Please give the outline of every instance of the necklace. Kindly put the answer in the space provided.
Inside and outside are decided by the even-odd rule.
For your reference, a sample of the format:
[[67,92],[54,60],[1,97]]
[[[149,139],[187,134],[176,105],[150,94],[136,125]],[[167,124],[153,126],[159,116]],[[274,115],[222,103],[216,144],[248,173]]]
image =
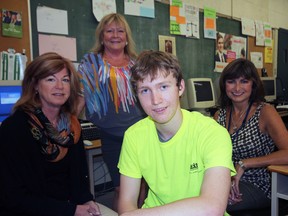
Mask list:
[[[234,132],[238,129],[238,126],[237,126],[239,122],[242,118],[244,114],[244,112],[245,114],[248,108],[248,104],[247,107],[240,112],[240,115],[237,121],[236,122],[235,124],[234,122],[233,115],[231,115],[232,124],[232,128]],[[234,106],[232,106],[232,108],[231,112],[233,112],[234,108]]]

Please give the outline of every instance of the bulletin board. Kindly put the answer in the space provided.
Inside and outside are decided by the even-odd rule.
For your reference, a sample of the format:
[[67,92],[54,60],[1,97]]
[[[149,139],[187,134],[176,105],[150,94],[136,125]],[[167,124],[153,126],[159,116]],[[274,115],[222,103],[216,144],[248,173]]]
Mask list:
[[[24,48],[26,52],[26,56],[28,57],[28,62],[31,61],[31,51],[30,46],[31,48],[30,39],[30,31],[29,12],[30,14],[29,5],[29,0],[0,0],[0,12],[1,16],[0,23],[0,51],[7,51],[8,48],[13,48],[18,53],[22,53],[22,52]],[[3,36],[2,33],[2,9],[6,9],[10,11],[15,11],[22,12],[22,29],[23,31],[22,38],[11,37]]]
[[[124,15],[132,31],[132,35],[136,45],[137,53],[148,49],[159,50],[159,45],[158,36],[161,35],[175,37],[176,43],[176,54],[179,60],[185,79],[193,77],[206,77],[216,79],[221,74],[213,72],[215,67],[214,57],[215,49],[215,40],[204,38],[204,29],[203,31],[204,15],[201,11],[199,20],[200,28],[200,39],[194,39],[183,36],[173,35],[170,34],[170,14],[169,7],[170,5],[155,1],[155,18],[151,18],[128,15],[124,14],[124,0],[116,0],[117,12]],[[38,6],[45,6],[57,9],[68,11],[68,27],[69,33],[68,37],[76,38],[77,54],[77,61],[80,62],[83,55],[91,49],[95,41],[95,30],[99,22],[95,18],[92,11],[92,0],[82,1],[80,6],[79,0],[60,1],[58,0],[30,0],[31,8],[32,37],[33,45],[33,53],[34,57],[39,54],[38,45],[38,38],[36,10]],[[246,37],[241,34],[241,25],[240,21],[222,17],[218,17],[216,21],[218,31],[230,34],[237,36]]]
[[[265,47],[263,46],[256,46],[256,37],[248,36],[248,58],[250,61],[250,52],[261,52],[263,56],[263,60],[264,62],[265,51]],[[273,77],[273,63],[267,63],[263,62],[263,67],[266,68],[268,77]],[[257,69],[258,72],[261,77],[261,69]]]

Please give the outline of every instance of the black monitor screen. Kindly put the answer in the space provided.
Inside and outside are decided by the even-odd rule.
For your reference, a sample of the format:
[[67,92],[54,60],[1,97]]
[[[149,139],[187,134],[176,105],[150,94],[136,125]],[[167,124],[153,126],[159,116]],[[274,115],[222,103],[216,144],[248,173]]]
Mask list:
[[0,86],[0,122],[1,122],[10,115],[11,112],[14,105],[17,101],[20,98],[22,89],[21,86]]
[[213,99],[213,95],[211,87],[211,83],[208,81],[198,81],[194,83],[196,94],[197,102],[210,101],[214,100]]
[[274,80],[263,80],[263,84],[264,88],[265,96],[271,96],[275,95],[275,91]]

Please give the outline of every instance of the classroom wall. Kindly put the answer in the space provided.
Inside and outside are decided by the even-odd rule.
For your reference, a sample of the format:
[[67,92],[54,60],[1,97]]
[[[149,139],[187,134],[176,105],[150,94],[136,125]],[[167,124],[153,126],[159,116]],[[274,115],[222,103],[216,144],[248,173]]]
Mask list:
[[288,6],[288,1],[286,0],[269,0],[269,10],[268,14],[269,18],[268,20],[274,28],[281,28],[288,29],[288,12],[287,14]]
[[[134,40],[135,40],[138,53],[146,49],[159,49],[158,44],[158,35],[172,36],[176,38],[176,53],[182,67],[185,79],[192,77],[209,77],[214,80],[221,75],[214,72],[214,63],[215,40],[203,38],[203,12],[200,12],[200,39],[193,39],[180,36],[170,35],[169,30],[169,5],[155,1],[155,19],[126,15],[125,16],[131,28]],[[36,10],[37,6],[46,6],[58,9],[67,10],[68,14],[69,36],[77,38],[77,62],[79,62],[84,54],[90,50],[93,45],[95,39],[94,35],[98,22],[93,15],[92,10],[92,1],[85,1],[81,2],[81,7],[79,7],[79,1],[75,0],[66,1],[52,0],[30,0],[32,29],[33,51],[34,57],[38,55],[38,34],[36,26],[37,22],[36,17]],[[217,31],[232,34],[236,36],[247,37],[241,34],[241,26],[240,17],[244,17],[264,21],[269,21],[269,14],[268,10],[272,7],[272,0],[219,0],[215,1],[209,0],[187,0],[203,11],[204,6],[212,7],[216,9],[218,16],[217,21]],[[124,0],[117,0],[117,12],[124,15]],[[275,5],[283,3],[283,0],[274,0]],[[273,6],[274,11],[280,10],[283,7],[277,6]],[[277,25],[281,25],[279,21]]]
[[[193,39],[182,36],[170,35],[169,30],[169,5],[157,2],[155,2],[155,17],[154,19],[143,17],[124,15],[131,28],[138,53],[144,50],[150,49],[159,50],[158,35],[172,36],[176,38],[176,54],[179,59],[184,74],[184,78],[197,77],[209,77],[213,79],[219,76],[219,74],[213,72],[215,65],[214,59],[215,45],[215,40],[207,39],[203,37],[203,12],[200,13],[200,39]],[[92,5],[91,1],[86,1],[82,3],[80,9],[78,0],[65,1],[53,0],[30,0],[31,10],[32,33],[33,47],[33,52],[34,56],[39,55],[38,46],[38,34],[36,26],[37,22],[36,17],[36,9],[38,5],[67,10],[68,14],[68,19],[69,37],[76,37],[77,41],[77,59],[79,63],[83,55],[91,49],[95,40],[95,30],[99,22],[94,17],[91,9]],[[217,29],[220,31],[239,36],[241,36],[241,27],[240,22],[235,20],[219,17],[217,20]],[[117,0],[117,12],[123,14],[124,14],[124,0]]]
[[185,0],[191,3],[198,7],[203,9],[204,6],[211,7],[215,8],[218,14],[221,14],[236,19],[246,18],[268,22],[269,22],[273,28],[283,28],[288,29],[288,16],[287,12],[288,6],[288,0],[219,0],[215,1],[211,0]]

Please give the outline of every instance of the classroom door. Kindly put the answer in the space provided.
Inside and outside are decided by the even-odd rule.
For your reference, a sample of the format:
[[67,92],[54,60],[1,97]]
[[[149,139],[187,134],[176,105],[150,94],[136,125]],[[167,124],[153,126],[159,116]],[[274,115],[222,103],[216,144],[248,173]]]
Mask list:
[[279,85],[277,87],[277,93],[279,93],[280,94],[276,96],[278,96],[285,101],[288,102],[288,30],[279,28],[278,33],[278,45],[277,64],[277,77],[279,81]]

